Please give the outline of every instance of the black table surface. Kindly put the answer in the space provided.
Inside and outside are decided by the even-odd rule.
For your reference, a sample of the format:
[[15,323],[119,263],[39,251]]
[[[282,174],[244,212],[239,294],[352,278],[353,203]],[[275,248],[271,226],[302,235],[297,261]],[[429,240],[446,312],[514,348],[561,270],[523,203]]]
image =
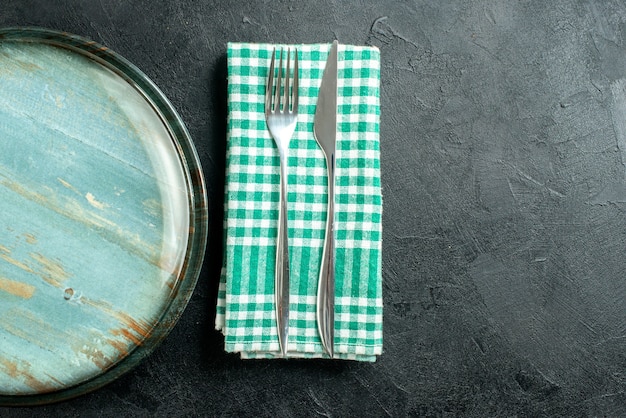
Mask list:
[[[196,290],[182,318],[167,339],[147,360],[118,380],[90,394],[53,405],[25,408],[0,408],[0,416],[310,416],[521,415],[626,416],[626,5],[618,1],[362,1],[93,0],[3,0],[0,4],[0,26],[38,26],[75,33],[105,45],[134,63],[164,91],[184,120],[199,152],[209,189],[211,230],[205,263]],[[321,361],[244,361],[223,351],[223,337],[213,329],[217,283],[221,266],[226,102],[226,42],[231,41],[290,43],[331,42],[334,38],[345,44],[374,45],[381,49],[381,158],[384,205],[383,230],[384,353],[375,364]]]

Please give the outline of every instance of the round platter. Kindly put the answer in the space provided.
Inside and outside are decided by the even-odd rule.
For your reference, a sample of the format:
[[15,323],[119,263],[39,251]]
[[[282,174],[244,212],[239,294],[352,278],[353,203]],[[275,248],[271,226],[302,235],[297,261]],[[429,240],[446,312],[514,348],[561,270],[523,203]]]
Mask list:
[[58,401],[90,391],[117,378],[147,356],[174,326],[194,290],[202,263],[207,237],[207,198],[198,156],[185,126],[163,93],[137,68],[107,48],[73,35],[37,28],[0,29],[0,221],[0,405],[21,405]]

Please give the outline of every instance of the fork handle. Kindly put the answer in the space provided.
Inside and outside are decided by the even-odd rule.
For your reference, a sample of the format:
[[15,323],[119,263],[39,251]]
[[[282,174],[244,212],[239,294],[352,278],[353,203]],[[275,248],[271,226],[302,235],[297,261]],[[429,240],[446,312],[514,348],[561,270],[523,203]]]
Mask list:
[[278,230],[276,254],[275,275],[275,293],[276,315],[279,343],[281,352],[284,358],[287,353],[288,336],[289,326],[289,292],[290,278],[289,255],[288,237],[287,216],[287,193],[286,189],[287,179],[287,159],[281,156],[280,168],[281,172],[280,177],[280,202],[278,220]]
[[318,328],[323,347],[332,359],[334,355],[334,321],[335,287],[335,248],[334,225],[334,205],[335,195],[334,191],[335,175],[335,154],[326,155],[328,170],[328,195],[327,216],[324,243],[317,295],[317,318]]

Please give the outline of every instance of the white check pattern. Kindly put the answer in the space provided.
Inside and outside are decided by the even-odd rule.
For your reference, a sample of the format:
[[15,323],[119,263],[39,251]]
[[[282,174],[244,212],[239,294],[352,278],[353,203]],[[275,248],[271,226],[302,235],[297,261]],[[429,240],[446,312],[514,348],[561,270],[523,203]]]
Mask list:
[[[273,47],[298,48],[300,68],[299,113],[298,124],[290,145],[288,161],[288,221],[291,270],[289,356],[308,358],[325,356],[317,330],[316,315],[316,296],[326,217],[327,185],[325,159],[313,136],[313,120],[319,87],[330,44],[282,45],[230,43],[228,47],[228,102],[227,167],[225,191],[225,253],[217,304],[216,328],[225,334],[225,350],[240,353],[243,358],[270,358],[278,356],[279,348],[275,318],[274,291],[274,269],[279,197],[279,165],[278,152],[265,124],[264,92]],[[336,206],[336,264],[335,351],[337,358],[372,361],[382,352],[382,285],[381,265],[382,199],[380,183],[379,133],[380,57],[377,48],[340,45],[338,52],[338,100]]]

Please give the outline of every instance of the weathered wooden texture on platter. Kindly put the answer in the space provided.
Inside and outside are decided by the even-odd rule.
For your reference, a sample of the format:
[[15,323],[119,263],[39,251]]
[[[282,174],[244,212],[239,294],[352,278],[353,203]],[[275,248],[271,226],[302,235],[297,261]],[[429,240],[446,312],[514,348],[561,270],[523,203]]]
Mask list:
[[77,52],[46,44],[4,41],[0,46],[0,152],[0,395],[27,395],[63,389],[97,376],[123,358],[153,332],[170,300],[184,262],[189,226],[188,201],[184,175],[167,129],[147,101],[124,79],[99,63]]

